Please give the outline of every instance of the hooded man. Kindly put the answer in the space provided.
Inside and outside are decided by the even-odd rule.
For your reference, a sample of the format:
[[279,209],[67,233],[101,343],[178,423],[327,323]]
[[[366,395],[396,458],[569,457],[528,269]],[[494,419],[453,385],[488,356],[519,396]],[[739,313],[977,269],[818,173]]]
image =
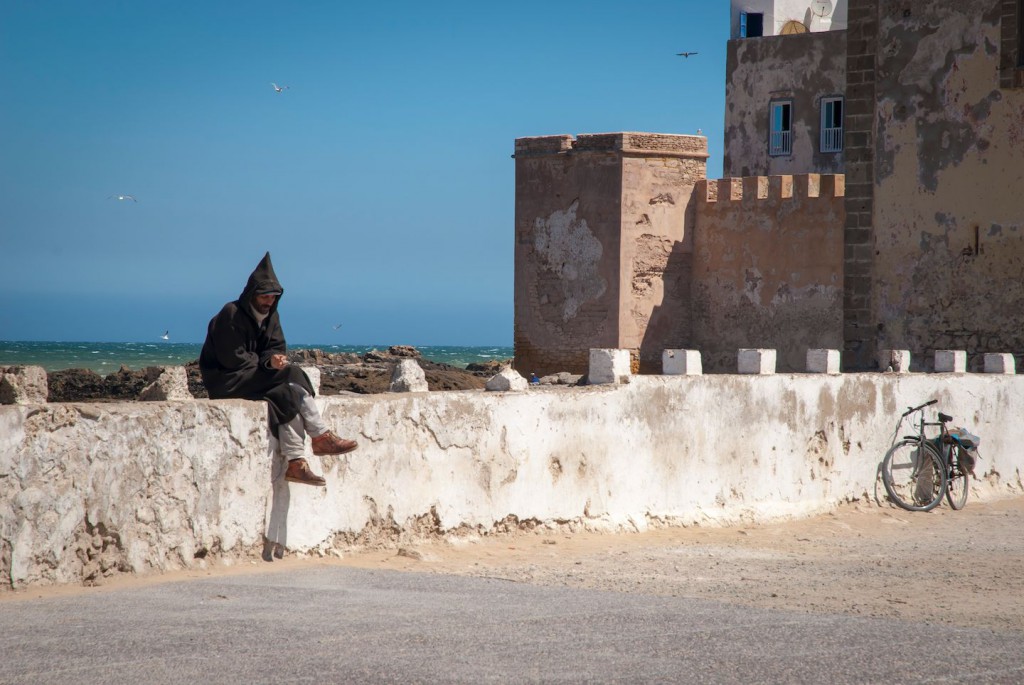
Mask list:
[[358,446],[355,441],[341,439],[327,428],[313,399],[315,392],[309,379],[301,368],[289,365],[286,345],[277,310],[283,292],[267,252],[250,277],[238,300],[226,304],[210,322],[199,361],[202,378],[211,399],[232,399],[267,400],[269,425],[272,433],[278,438],[281,452],[288,462],[285,480],[324,487],[327,481],[311,471],[304,457],[305,434],[312,435],[312,450],[315,455],[343,454],[355,450]]

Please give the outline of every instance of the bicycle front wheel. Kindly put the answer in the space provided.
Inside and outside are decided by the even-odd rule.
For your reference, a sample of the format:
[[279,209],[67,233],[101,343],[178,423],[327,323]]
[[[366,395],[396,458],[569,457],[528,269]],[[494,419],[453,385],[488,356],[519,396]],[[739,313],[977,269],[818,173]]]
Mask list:
[[951,507],[955,510],[961,510],[965,505],[968,497],[969,483],[969,474],[964,465],[960,446],[956,446],[951,452],[947,480],[946,497]]
[[946,491],[947,481],[945,467],[939,455],[929,443],[911,439],[905,439],[895,444],[887,453],[882,463],[882,474],[883,484],[892,502],[909,511],[929,511],[938,505]]

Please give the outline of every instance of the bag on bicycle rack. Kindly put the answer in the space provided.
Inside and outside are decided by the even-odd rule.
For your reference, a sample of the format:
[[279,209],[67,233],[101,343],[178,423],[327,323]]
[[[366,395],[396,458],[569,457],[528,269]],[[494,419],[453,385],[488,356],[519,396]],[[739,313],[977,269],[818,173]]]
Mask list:
[[976,461],[980,456],[978,452],[978,447],[982,438],[973,434],[964,427],[958,427],[950,431],[949,436],[958,443],[962,449],[963,461],[963,466],[967,471],[973,475]]

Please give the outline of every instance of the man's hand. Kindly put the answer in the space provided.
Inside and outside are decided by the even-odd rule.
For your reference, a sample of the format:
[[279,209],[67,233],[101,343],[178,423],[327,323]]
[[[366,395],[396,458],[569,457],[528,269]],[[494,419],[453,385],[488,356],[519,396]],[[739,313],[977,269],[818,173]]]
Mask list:
[[273,354],[270,360],[270,364],[273,369],[282,369],[288,365],[288,361],[286,355],[282,354]]

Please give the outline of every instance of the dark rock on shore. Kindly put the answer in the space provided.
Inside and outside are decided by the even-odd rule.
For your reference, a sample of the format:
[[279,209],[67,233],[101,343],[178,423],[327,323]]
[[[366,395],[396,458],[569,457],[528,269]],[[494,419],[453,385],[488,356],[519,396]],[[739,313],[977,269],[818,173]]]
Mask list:
[[423,369],[429,390],[459,390],[483,388],[488,377],[468,370],[423,359],[419,351],[409,346],[392,346],[386,351],[372,350],[362,355],[346,354],[331,355],[322,353],[318,350],[302,350],[288,353],[291,363],[309,363],[307,355],[311,352],[320,353],[323,363],[315,363],[321,372],[321,395],[335,395],[344,392],[354,392],[362,394],[372,394],[388,392],[393,368],[402,359],[414,358]]
[[467,365],[466,370],[475,375],[489,378],[500,372],[504,368],[511,364],[511,360],[497,361],[499,360],[491,360],[484,362],[474,362]]
[[[326,353],[319,349],[290,351],[288,355],[291,363],[318,367],[321,373],[321,394],[326,396],[349,392],[371,394],[388,392],[393,368],[402,359],[415,358],[424,371],[429,391],[483,389],[487,380],[511,360],[475,363],[464,369],[423,359],[417,348],[402,345],[389,347],[386,351],[372,350],[362,355],[350,353]],[[118,371],[104,377],[88,369],[70,369],[48,373],[48,397],[50,402],[85,402],[134,400],[144,388],[160,375],[159,366],[134,371],[123,366]],[[189,390],[196,399],[209,397],[199,373],[198,360],[185,364]]]
[[197,359],[185,365],[186,373],[188,381],[188,388],[192,395],[197,398],[208,398],[208,393],[203,383]]
[[53,402],[84,401],[123,401],[136,399],[143,389],[158,378],[161,373],[160,367],[151,367],[140,370],[132,370],[123,365],[119,370],[104,377],[88,369],[72,369],[49,372],[47,375],[48,401]]

